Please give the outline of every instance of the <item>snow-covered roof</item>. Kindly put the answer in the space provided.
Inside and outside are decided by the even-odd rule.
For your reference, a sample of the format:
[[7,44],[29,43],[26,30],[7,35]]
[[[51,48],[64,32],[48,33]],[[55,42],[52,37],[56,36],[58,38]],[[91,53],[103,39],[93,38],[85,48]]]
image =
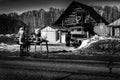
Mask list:
[[109,26],[120,26],[120,18],[115,21],[109,24]]
[[42,27],[41,31],[56,31],[58,29],[54,29],[54,28],[50,26],[47,26],[43,28]]

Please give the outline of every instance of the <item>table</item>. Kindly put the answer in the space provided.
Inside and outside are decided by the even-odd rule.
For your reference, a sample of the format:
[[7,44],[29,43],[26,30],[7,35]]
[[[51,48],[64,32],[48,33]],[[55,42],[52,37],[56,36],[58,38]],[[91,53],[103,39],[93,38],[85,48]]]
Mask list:
[[[48,45],[48,41],[46,40],[42,40],[40,41],[35,41],[33,42],[35,46],[35,54],[36,52],[36,47],[39,43],[40,47],[40,51],[42,52],[42,43],[45,43],[47,51],[47,53],[49,52]],[[47,55],[48,55],[49,54],[47,54]]]

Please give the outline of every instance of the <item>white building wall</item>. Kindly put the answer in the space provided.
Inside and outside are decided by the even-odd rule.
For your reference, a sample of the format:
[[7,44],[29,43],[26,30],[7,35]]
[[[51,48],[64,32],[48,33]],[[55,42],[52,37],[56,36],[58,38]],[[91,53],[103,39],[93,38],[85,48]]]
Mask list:
[[62,41],[61,39],[62,44],[63,43],[66,43],[65,36],[66,38],[66,34],[64,32],[61,36]]
[[[41,34],[42,38],[44,38],[50,42],[51,43],[60,43],[60,36],[58,35],[57,34],[59,33],[60,34],[58,31],[57,29],[54,29],[48,26],[49,27],[45,27],[45,28],[41,30]],[[61,43],[65,43],[66,42],[65,39],[66,33],[62,33],[61,35]],[[59,39],[58,41],[57,36],[59,37]]]
[[41,34],[42,38],[44,38],[50,42],[51,43],[55,43],[56,41],[56,30],[48,26],[48,27],[45,28],[41,30]]
[[56,43],[56,36],[55,32],[41,32],[42,37],[49,41],[50,42],[54,43],[55,41]]

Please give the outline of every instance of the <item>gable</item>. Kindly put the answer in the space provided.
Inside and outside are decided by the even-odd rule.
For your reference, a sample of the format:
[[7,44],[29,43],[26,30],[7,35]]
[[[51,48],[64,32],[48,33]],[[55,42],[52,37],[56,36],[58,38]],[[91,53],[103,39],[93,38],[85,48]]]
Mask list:
[[[91,7],[81,3],[74,1],[73,1],[63,13],[59,18],[53,25],[60,25],[58,26],[62,25],[63,21],[65,25],[68,25],[70,22],[72,25],[76,25],[76,21],[77,23],[76,19],[76,15],[81,17],[79,17],[81,21],[82,24],[82,21],[88,16],[86,15],[90,16],[93,21],[94,22],[99,23],[103,22],[102,23],[108,24],[108,22],[104,19],[102,18],[104,17],[102,17]],[[76,11],[77,10],[79,11]]]

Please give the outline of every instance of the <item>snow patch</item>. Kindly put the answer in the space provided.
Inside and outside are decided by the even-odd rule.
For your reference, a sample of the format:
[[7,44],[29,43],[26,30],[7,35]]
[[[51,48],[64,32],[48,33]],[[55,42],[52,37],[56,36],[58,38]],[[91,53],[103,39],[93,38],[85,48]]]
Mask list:
[[0,43],[0,46],[5,47],[3,46],[7,46],[8,45],[4,43]]
[[92,37],[92,38],[85,40],[83,40],[81,45],[79,45],[81,46],[77,48],[80,50],[81,48],[81,50],[87,48],[91,46],[91,44],[96,43],[99,41],[104,40],[108,40],[108,39],[112,40],[116,40],[120,41],[119,39],[110,37],[107,37],[95,35],[95,36]]

